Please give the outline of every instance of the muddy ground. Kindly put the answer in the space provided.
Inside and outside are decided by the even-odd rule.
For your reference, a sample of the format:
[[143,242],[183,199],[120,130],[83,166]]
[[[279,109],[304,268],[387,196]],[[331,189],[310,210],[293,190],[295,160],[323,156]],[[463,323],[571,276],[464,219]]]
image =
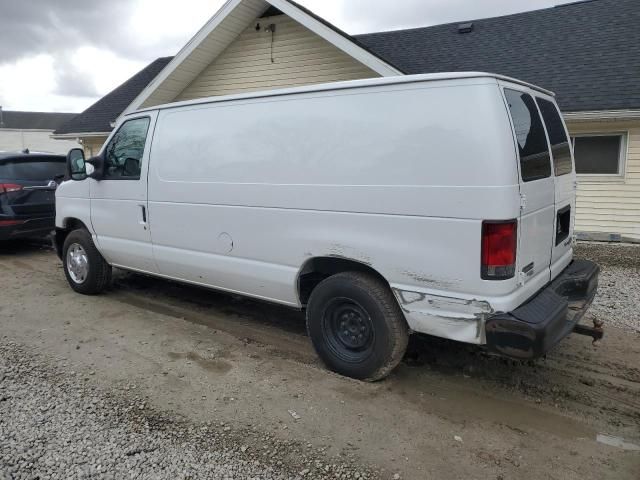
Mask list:
[[[433,479],[640,479],[640,451],[628,449],[640,444],[640,332],[608,325],[604,342],[596,349],[588,338],[572,335],[544,360],[524,364],[487,356],[481,349],[426,337],[414,338],[404,362],[388,380],[374,384],[359,383],[327,372],[318,361],[305,334],[302,314],[288,309],[133,274],[118,273],[111,291],[98,297],[84,297],[72,292],[66,284],[61,265],[51,250],[40,244],[20,243],[0,249],[0,342],[15,344],[46,362],[55,370],[105,396],[145,403],[144,415],[194,425],[230,425],[227,442],[254,445],[249,451],[269,451],[272,442],[284,442],[292,450],[276,467],[288,472],[308,471],[309,476],[336,478],[317,469],[319,455],[325,465],[345,461],[379,478]],[[585,246],[578,253],[597,259],[605,270],[611,265],[637,276],[640,262],[638,246],[611,253],[606,248]],[[596,442],[598,434],[624,438],[627,449]],[[213,441],[209,449],[226,448]],[[296,453],[306,449],[317,457]]]

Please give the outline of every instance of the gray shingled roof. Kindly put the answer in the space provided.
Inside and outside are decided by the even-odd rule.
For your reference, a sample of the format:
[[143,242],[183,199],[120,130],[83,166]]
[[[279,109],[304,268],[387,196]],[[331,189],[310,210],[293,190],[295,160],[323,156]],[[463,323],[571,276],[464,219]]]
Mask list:
[[471,33],[459,34],[457,27],[460,22],[423,28],[355,36],[359,41],[409,74],[451,71],[484,71],[506,75],[530,82],[556,92],[561,108],[566,112],[631,109],[640,109],[640,0],[594,0],[507,16],[472,21],[475,29]]
[[83,112],[79,114],[56,130],[53,134],[84,133],[109,132],[113,129],[111,125],[142,91],[170,61],[174,57],[164,57],[156,60]]
[[40,112],[12,111],[0,110],[0,128],[15,129],[23,129],[54,130],[75,117],[78,114],[72,113]]
[[[563,110],[567,112],[609,110],[640,109],[640,0],[587,0],[552,8],[493,18],[473,20],[474,31],[464,34],[458,33],[458,25],[470,20],[430,27],[350,36],[296,3],[292,3],[393,66],[408,74],[460,71],[485,71],[514,77],[554,91]],[[122,85],[57,130],[55,134],[101,132],[111,132],[111,124],[173,58],[165,57],[155,61]]]

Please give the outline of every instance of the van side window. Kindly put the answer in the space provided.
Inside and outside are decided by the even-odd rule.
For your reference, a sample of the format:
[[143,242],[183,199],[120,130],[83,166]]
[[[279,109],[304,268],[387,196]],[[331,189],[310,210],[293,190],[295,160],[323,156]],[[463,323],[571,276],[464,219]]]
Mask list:
[[557,107],[550,101],[539,98],[537,100],[544,122],[546,126],[552,151],[555,171],[555,175],[559,176],[572,173],[573,169],[573,165],[571,155],[571,151],[567,134]]
[[543,125],[534,100],[531,96],[525,93],[505,88],[505,93],[514,127],[519,150],[522,180],[526,182],[551,177],[551,166],[550,155]]
[[141,168],[147,133],[150,121],[149,117],[144,117],[127,121],[120,128],[106,147],[105,156],[105,162],[104,179],[115,180],[136,180],[140,179]]

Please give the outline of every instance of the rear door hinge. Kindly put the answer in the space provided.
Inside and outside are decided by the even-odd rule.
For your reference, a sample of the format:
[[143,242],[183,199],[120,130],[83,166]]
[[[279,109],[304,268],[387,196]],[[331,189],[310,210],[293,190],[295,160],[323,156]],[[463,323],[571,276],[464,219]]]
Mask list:
[[527,199],[526,194],[522,193],[520,193],[520,210],[523,211],[526,209],[527,201]]
[[524,286],[526,283],[528,275],[525,273],[521,271],[518,274],[518,280],[517,285],[520,287]]

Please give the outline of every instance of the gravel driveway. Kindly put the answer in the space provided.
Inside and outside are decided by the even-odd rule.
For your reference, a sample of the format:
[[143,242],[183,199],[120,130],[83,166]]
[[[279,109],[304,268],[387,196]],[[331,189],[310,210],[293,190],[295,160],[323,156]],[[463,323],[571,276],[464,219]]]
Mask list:
[[139,479],[274,479],[326,478],[367,479],[371,474],[345,464],[327,463],[307,447],[290,442],[280,442],[267,434],[238,430],[238,425],[208,423],[197,427],[189,422],[157,413],[151,410],[144,400],[131,395],[126,399],[112,395],[87,383],[96,372],[88,372],[87,376],[62,374],[14,343],[10,342],[0,346],[0,480],[77,479],[83,478],[112,479],[134,478]]
[[594,261],[600,265],[601,269],[597,296],[589,312],[592,316],[605,322],[606,326],[616,326],[636,333],[640,332],[640,245],[620,244],[607,244],[595,243],[579,243],[576,249],[576,255]]
[[384,480],[466,479],[637,480],[640,463],[640,334],[636,313],[640,246],[581,244],[576,253],[602,265],[601,289],[592,312],[605,323],[605,338],[597,349],[587,337],[571,335],[552,352],[537,362],[514,362],[491,356],[476,347],[418,336],[404,361],[389,379],[372,385],[332,375],[319,363],[305,332],[303,315],[296,311],[143,276],[120,274],[107,294],[89,298],[75,293],[66,284],[59,261],[47,247],[18,244],[11,250],[0,251],[0,268],[6,281],[0,289],[0,480],[72,478],[121,479],[359,479]]

